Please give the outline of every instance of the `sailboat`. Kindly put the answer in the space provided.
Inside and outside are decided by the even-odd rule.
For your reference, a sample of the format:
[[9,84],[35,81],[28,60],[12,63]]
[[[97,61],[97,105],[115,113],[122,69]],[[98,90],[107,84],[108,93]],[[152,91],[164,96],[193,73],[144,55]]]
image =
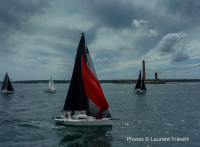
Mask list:
[[7,72],[6,74],[2,85],[1,92],[2,93],[13,93],[14,91],[14,90],[11,83]]
[[142,77],[142,81],[141,78],[141,69],[140,72],[137,82],[137,83],[134,90],[130,91],[133,93],[142,93],[146,92],[145,82],[144,84],[143,75]]
[[82,34],[77,51],[73,72],[71,80],[63,110],[62,112],[66,113],[68,111],[72,111],[73,114],[75,110],[76,111],[83,111],[86,113],[81,112],[81,114],[72,115],[67,117],[63,114],[54,118],[53,118],[56,123],[59,123],[72,126],[103,126],[112,125],[112,119],[110,113],[108,109],[109,106],[105,97],[102,89],[98,81],[96,73],[87,47],[85,41],[84,33],[80,33]]
[[48,85],[48,89],[45,89],[44,92],[47,92],[52,93],[56,92],[56,89],[54,83],[52,79],[52,75],[51,74],[50,79]]

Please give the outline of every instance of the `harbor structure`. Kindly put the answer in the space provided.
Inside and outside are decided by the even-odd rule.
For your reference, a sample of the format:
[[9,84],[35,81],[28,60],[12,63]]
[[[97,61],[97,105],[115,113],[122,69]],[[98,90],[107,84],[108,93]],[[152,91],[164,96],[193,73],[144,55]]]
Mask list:
[[157,81],[158,80],[157,73],[156,71],[155,76],[155,81]]
[[143,79],[146,80],[145,75],[145,61],[143,60],[142,64],[143,62]]

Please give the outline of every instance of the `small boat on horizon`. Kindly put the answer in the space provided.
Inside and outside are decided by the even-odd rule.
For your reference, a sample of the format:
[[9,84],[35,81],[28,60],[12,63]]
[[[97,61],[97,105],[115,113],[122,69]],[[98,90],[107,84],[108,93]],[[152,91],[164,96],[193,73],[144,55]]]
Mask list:
[[143,78],[143,75],[142,77],[142,81],[141,78],[141,69],[140,72],[137,83],[135,87],[136,88],[131,91],[133,93],[145,93],[147,91],[145,85]]
[[50,79],[48,85],[48,89],[45,89],[44,92],[53,93],[57,92],[56,91],[56,89],[54,83],[52,79],[52,75],[51,74]]
[[11,83],[7,72],[6,74],[2,85],[1,92],[2,93],[6,93],[4,94],[8,93],[7,94],[15,92],[14,91],[14,90]]
[[[84,33],[82,33],[82,35],[77,51],[74,67],[73,72],[66,99],[63,110],[64,114],[61,113],[60,116],[55,116],[57,117],[53,118],[56,123],[63,124],[71,126],[103,126],[112,125],[112,120],[110,113],[108,109],[109,106],[105,97],[102,89],[97,78],[97,74],[96,73],[87,47],[85,42]],[[85,111],[85,115],[81,112],[80,114],[75,114],[74,111]],[[67,116],[65,115],[67,111],[72,111],[71,116]]]

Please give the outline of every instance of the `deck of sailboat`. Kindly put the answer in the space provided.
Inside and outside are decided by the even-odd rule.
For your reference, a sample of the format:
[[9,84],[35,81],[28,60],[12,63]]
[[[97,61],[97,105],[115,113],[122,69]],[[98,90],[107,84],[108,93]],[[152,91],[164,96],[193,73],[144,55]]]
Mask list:
[[139,89],[135,89],[130,92],[135,93],[146,93],[148,91]]
[[6,91],[2,90],[1,93],[4,94],[10,94],[15,92],[13,91]]
[[109,118],[96,119],[96,118],[89,116],[84,115],[87,116],[83,118],[77,117],[80,116],[84,116],[82,115],[77,115],[76,117],[72,118],[71,117],[67,118],[66,118],[63,116],[57,117],[54,119],[55,123],[68,125],[71,126],[103,126],[112,125],[112,120]]
[[55,93],[57,91],[55,90],[44,90],[44,92],[51,93]]

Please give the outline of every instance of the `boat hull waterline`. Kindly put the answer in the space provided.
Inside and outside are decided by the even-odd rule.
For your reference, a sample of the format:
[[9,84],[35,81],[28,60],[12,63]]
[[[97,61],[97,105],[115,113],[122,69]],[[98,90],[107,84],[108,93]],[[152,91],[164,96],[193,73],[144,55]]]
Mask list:
[[13,91],[2,90],[1,93],[4,94],[2,93],[6,94],[10,94],[15,92]]
[[57,91],[55,90],[44,90],[44,92],[51,93],[55,93]]
[[72,126],[107,126],[112,125],[112,120],[109,118],[97,119],[93,117],[89,116],[88,116],[85,118],[80,119],[74,118],[75,119],[62,117],[57,117],[54,119],[55,123],[67,125]]
[[139,89],[135,89],[130,92],[135,93],[146,93],[148,91]]

